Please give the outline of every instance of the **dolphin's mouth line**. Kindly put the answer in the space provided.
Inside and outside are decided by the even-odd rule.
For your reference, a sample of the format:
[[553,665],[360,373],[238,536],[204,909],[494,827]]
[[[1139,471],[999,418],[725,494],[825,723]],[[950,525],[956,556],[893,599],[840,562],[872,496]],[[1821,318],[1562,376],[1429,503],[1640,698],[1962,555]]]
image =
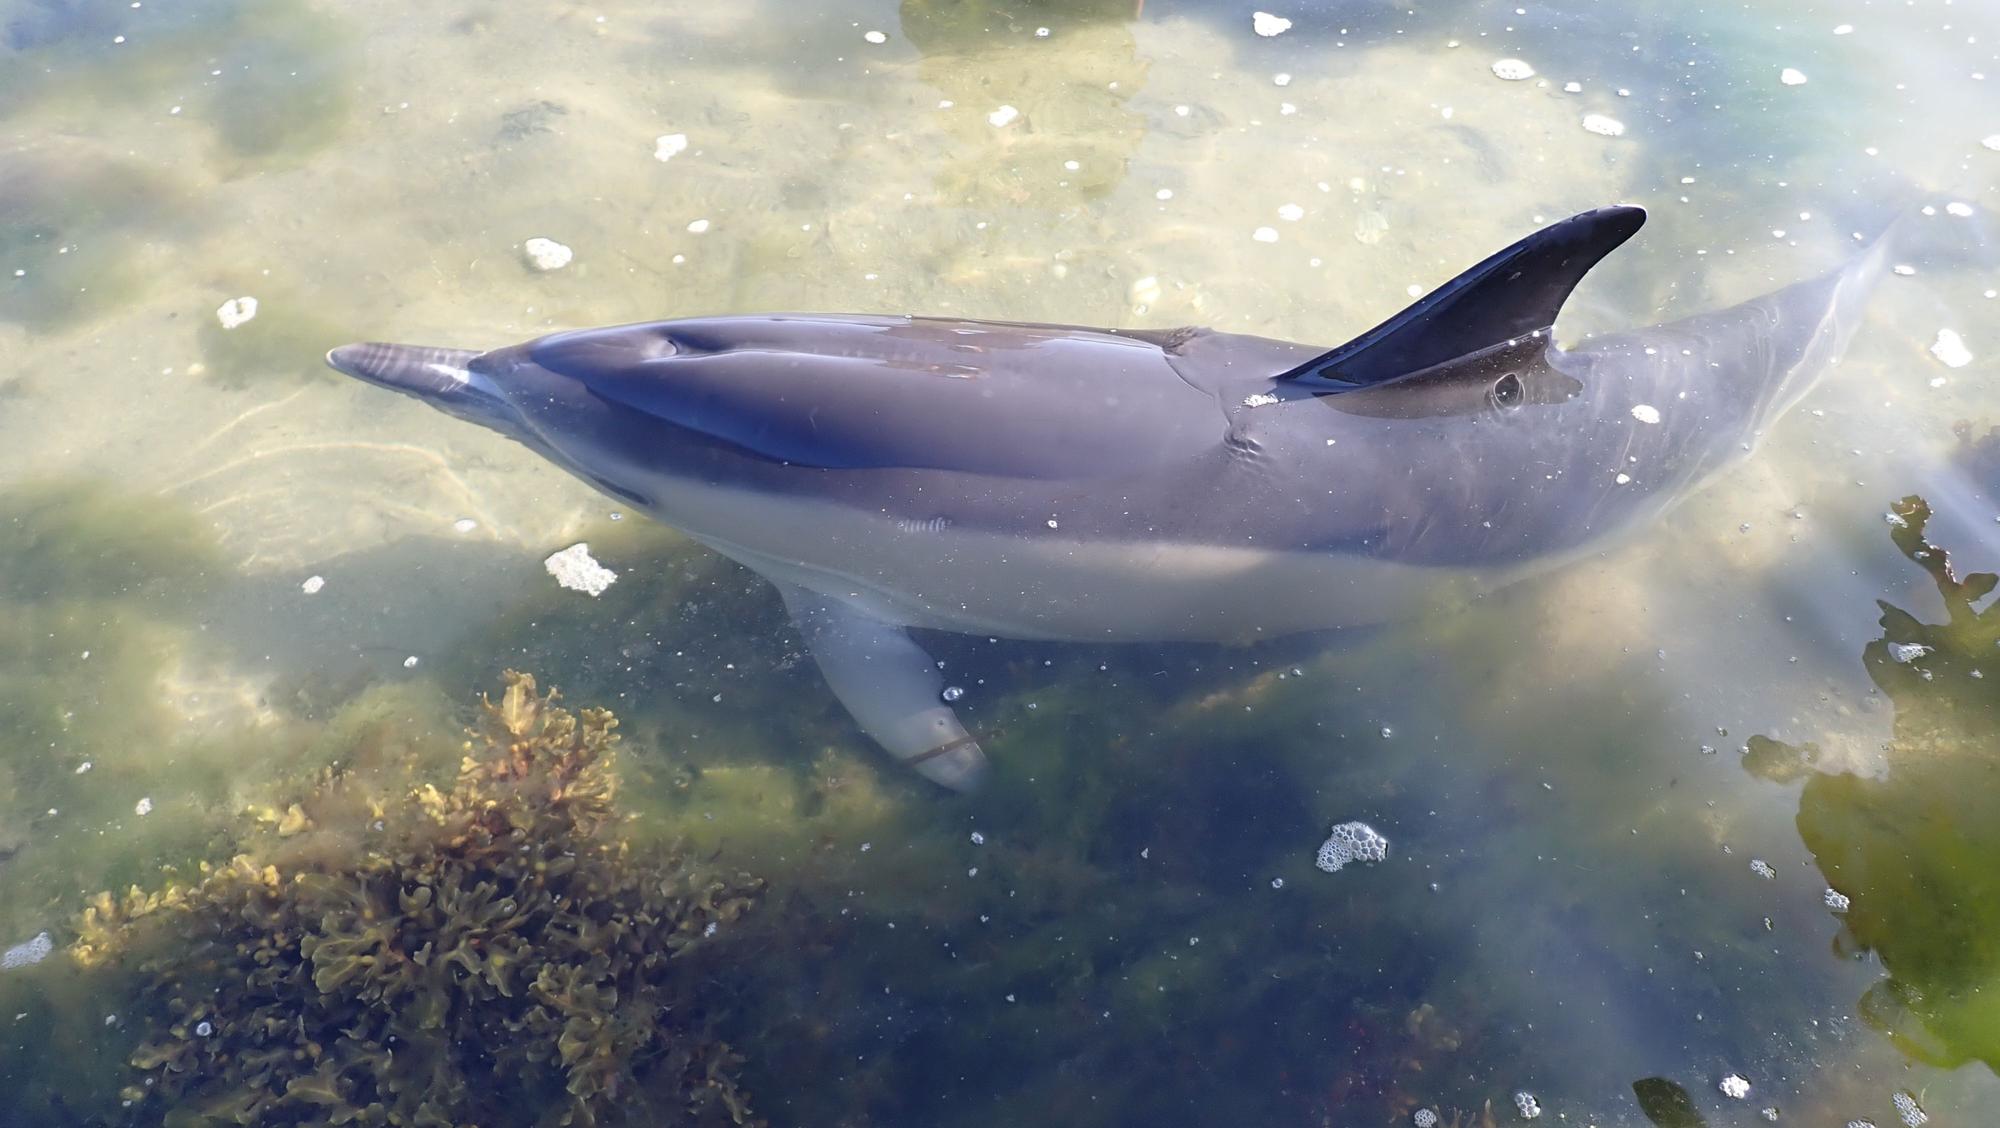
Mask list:
[[476,385],[469,365],[480,353],[474,350],[397,345],[373,342],[337,346],[326,354],[326,363],[338,371],[366,382],[422,398],[445,396]]

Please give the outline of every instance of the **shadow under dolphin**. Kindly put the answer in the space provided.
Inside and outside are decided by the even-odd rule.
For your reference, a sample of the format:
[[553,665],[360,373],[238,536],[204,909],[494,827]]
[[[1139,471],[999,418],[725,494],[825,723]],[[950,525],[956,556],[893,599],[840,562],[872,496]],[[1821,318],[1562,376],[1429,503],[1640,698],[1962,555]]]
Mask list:
[[1839,270],[1718,312],[1557,348],[1551,325],[1580,278],[1644,224],[1642,209],[1610,206],[1556,223],[1487,259],[1377,327],[1335,348],[1190,328],[1156,331],[869,315],[782,314],[693,318],[560,333],[486,352],[366,342],[333,349],[329,365],[516,439],[586,481],[755,570],[776,586],[831,688],[869,736],[933,781],[961,790],[978,782],[985,758],[954,713],[938,665],[905,631],[910,626],[1016,638],[1096,641],[1237,640],[1400,619],[1455,591],[1485,591],[1555,565],[1657,515],[1746,452],[1840,354],[1883,267],[1883,240]]

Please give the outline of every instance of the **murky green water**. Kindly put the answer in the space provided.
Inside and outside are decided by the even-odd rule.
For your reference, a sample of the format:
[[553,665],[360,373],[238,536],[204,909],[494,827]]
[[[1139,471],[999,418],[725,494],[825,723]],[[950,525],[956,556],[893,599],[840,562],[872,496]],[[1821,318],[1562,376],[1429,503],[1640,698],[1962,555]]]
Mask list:
[[[135,1046],[179,1037],[128,969],[82,966],[70,948],[91,893],[193,881],[198,863],[277,851],[284,814],[337,765],[396,793],[451,774],[477,694],[514,666],[623,721],[619,834],[642,852],[669,842],[770,883],[759,906],[706,949],[700,1029],[734,1046],[751,1108],[773,1124],[1368,1124],[1516,1122],[1515,1093],[1531,1092],[1544,1121],[1592,1125],[1901,1122],[1900,1092],[1939,1125],[1989,1124],[2000,1095],[2000,631],[1975,571],[2000,569],[2000,255],[1991,242],[2000,158],[2000,12],[1971,2],[1270,4],[1292,27],[1259,37],[1248,1],[493,4],[0,0],[0,948],[50,934],[49,957],[0,972],[0,1124],[157,1122],[166,1102],[121,1099]],[[1902,211],[1918,230],[1846,359],[1744,464],[1653,526],[1557,573],[1411,624],[1242,647],[1069,647],[937,637],[996,768],[984,792],[952,798],[891,767],[834,704],[764,581],[615,506],[519,446],[323,370],[326,347],[373,337],[488,347],[558,328],[704,313],[787,309],[915,312],[1125,326],[1196,325],[1338,342],[1548,219],[1618,200],[1646,205],[1653,219],[1566,307],[1565,338],[1725,305],[1825,269]],[[1388,835],[1388,860],[1327,875],[1312,860],[1330,825],[1352,819]],[[556,588],[540,561],[580,539],[622,578],[598,600]],[[327,808],[308,868],[346,865],[368,839]],[[531,236],[572,247],[569,266],[539,274],[522,257]],[[1960,334],[1972,360],[1950,368],[1929,351],[1943,328]],[[256,318],[225,330],[217,307],[248,295]],[[271,1123],[314,1123],[333,1105],[298,1103]]]

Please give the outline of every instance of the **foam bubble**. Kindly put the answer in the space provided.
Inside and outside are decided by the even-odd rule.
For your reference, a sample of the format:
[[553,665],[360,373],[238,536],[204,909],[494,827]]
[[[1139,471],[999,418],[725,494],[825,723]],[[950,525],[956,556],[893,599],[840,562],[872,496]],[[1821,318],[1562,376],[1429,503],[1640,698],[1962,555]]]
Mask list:
[[1328,839],[1319,847],[1315,861],[1317,867],[1326,872],[1336,872],[1355,862],[1371,864],[1384,861],[1390,844],[1386,838],[1365,823],[1354,821],[1334,826]]
[[573,250],[568,246],[547,237],[531,237],[522,243],[522,252],[529,266],[538,271],[545,272],[557,270],[566,266],[573,260]]
[[13,946],[0,953],[0,970],[12,970],[38,964],[53,952],[53,944],[51,934],[44,931],[29,940]]
[[587,542],[580,542],[546,558],[544,567],[564,589],[582,591],[594,597],[602,594],[618,577],[616,572],[601,565],[590,556]]
[[685,133],[673,133],[657,136],[654,156],[656,160],[663,162],[668,161],[689,147],[689,141]]
[[1272,37],[1282,34],[1293,26],[1291,20],[1268,12],[1256,11],[1253,15],[1253,29],[1256,34],[1263,37]]
[[1929,350],[1938,361],[1951,368],[1962,368],[1973,360],[1973,355],[1967,347],[1962,337],[1954,330],[1946,328],[1938,331],[1936,338]]
[[232,330],[252,320],[258,313],[258,300],[250,296],[242,296],[225,302],[216,309],[216,316],[223,329]]
[[1918,658],[1931,653],[1933,648],[1925,644],[1891,642],[1887,644],[1888,655],[1897,663],[1906,664]]

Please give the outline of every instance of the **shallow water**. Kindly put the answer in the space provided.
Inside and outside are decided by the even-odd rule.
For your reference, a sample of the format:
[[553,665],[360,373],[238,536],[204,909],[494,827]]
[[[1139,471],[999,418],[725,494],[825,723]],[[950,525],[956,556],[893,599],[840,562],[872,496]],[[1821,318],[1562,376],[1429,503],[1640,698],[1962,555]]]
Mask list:
[[[1930,500],[1927,536],[1965,570],[2000,568],[2000,322],[1993,216],[2000,159],[2000,12],[1980,3],[1775,1],[1743,6],[1476,3],[1271,5],[1292,27],[1259,37],[1248,3],[1179,2],[441,5],[0,0],[0,622],[0,948],[50,932],[56,953],[0,975],[0,1123],[115,1122],[144,1007],[63,963],[86,897],[235,853],[258,823],[384,725],[445,766],[473,697],[510,665],[620,714],[632,839],[685,842],[772,882],[719,1018],[758,1114],[780,1124],[1408,1123],[1418,1109],[1511,1122],[1520,1090],[1563,1124],[1841,1123],[1897,1124],[1903,1090],[1938,1124],[1982,1124],[2000,1096],[2000,956],[1995,956],[2000,677],[1969,679],[1992,636],[1909,634],[1949,609],[1883,516],[1905,494]],[[933,641],[996,765],[986,791],[949,798],[891,767],[831,701],[769,587],[496,436],[323,370],[325,348],[359,338],[489,347],[565,327],[717,312],[848,309],[1143,327],[1189,324],[1335,344],[1547,220],[1619,200],[1653,217],[1564,308],[1563,339],[1727,305],[1832,267],[1900,213],[1910,228],[1846,358],[1743,462],[1659,522],[1555,573],[1410,623],[1240,647],[1079,647],[942,636]],[[1389,837],[1386,861],[1324,874],[1312,862],[1329,826],[1353,819]],[[557,589],[541,560],[580,539],[622,578],[599,599]],[[545,274],[523,260],[527,238],[558,239],[575,259]],[[1961,334],[1971,362],[1950,368],[1929,351],[1943,328]],[[225,330],[216,309],[247,295],[257,316]],[[1753,736],[1815,750],[1748,757]],[[1881,640],[1936,648],[1898,663]]]

